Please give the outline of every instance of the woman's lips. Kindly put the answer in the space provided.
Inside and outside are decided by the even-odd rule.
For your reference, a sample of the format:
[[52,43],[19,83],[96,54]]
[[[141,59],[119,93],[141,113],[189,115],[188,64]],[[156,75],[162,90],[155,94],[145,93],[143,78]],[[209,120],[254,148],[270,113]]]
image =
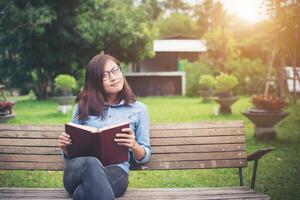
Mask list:
[[110,86],[114,87],[118,86],[119,82],[115,83]]

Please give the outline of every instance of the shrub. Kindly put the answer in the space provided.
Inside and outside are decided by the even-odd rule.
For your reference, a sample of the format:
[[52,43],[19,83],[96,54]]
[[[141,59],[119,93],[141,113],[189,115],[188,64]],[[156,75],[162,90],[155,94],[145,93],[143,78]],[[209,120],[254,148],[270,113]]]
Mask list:
[[220,75],[216,77],[216,83],[215,88],[218,93],[230,92],[237,86],[238,82],[237,78],[233,75],[229,75],[224,73],[221,73]]
[[268,111],[281,111],[284,107],[286,104],[284,100],[278,97],[274,97],[270,95],[265,95],[267,96],[261,95],[252,95],[251,99],[252,101],[252,103],[255,109],[260,109]]
[[202,75],[199,80],[200,87],[203,89],[212,89],[215,85],[216,82],[213,76],[209,75]]
[[76,81],[74,77],[70,75],[65,74],[61,74],[57,76],[54,81],[55,88],[55,92],[62,95],[72,95],[72,90],[76,88]]
[[248,94],[255,94],[262,93],[264,89],[266,81],[267,68],[260,59],[252,59],[252,60],[245,58],[236,58],[238,59],[231,60],[226,63],[225,62],[226,67],[231,73],[233,75],[237,77],[239,83],[236,89],[241,93]]
[[199,95],[198,92],[201,88],[199,82],[199,77],[203,75],[208,74],[212,75],[213,73],[213,68],[209,63],[206,58],[201,58],[195,62],[192,63],[187,61],[188,60],[181,60],[181,64],[183,65],[184,70],[186,74],[186,83],[187,93],[186,91],[187,96],[195,96]]

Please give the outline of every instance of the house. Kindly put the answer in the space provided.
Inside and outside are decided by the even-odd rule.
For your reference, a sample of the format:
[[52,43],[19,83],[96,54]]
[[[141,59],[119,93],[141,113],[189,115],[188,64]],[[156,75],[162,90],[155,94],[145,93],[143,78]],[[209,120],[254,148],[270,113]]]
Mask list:
[[294,92],[294,78],[295,80],[295,89],[296,93],[300,93],[300,79],[299,81],[300,73],[300,67],[297,67],[295,68],[298,75],[298,78],[294,76],[294,71],[293,67],[289,66],[286,66],[285,68],[286,72],[287,84],[289,92],[292,93]]
[[130,85],[134,92],[138,96],[142,96],[185,95],[185,73],[180,65],[179,60],[182,59],[186,59],[192,62],[193,61],[197,60],[199,56],[207,51],[207,48],[204,41],[199,39],[191,38],[183,38],[176,36],[174,37],[170,37],[157,40],[154,40],[153,45],[153,51],[155,52],[155,56],[151,58],[147,58],[139,63],[139,65],[134,69],[136,70],[125,73],[125,75]]

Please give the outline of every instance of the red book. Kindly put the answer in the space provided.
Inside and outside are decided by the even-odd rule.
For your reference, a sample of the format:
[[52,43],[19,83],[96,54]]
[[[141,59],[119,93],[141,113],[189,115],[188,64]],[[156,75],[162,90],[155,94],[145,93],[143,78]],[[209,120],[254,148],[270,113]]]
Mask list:
[[128,160],[128,148],[123,146],[119,146],[114,140],[117,133],[121,133],[123,128],[129,128],[129,122],[124,122],[109,126],[101,128],[97,128],[81,125],[70,123],[65,124],[65,132],[70,136],[72,144],[68,146],[67,150],[68,152],[68,156],[72,158],[74,157],[91,156],[98,158],[104,166],[114,164],[118,164],[124,162]]

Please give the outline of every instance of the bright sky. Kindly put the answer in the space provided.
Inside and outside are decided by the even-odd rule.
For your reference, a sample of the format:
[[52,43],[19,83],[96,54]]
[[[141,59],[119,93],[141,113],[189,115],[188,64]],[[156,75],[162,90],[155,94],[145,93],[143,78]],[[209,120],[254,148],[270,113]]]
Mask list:
[[[223,4],[225,9],[229,12],[238,16],[241,18],[253,23],[261,21],[267,18],[266,14],[263,14],[262,3],[265,0],[215,0],[216,2],[219,1]],[[187,2],[192,4],[197,2],[201,2],[204,0],[184,0]]]
[[228,10],[231,13],[235,14],[244,19],[252,23],[258,22],[263,20],[267,18],[266,14],[263,13],[263,8],[262,10],[263,4],[262,6],[263,0],[220,0],[220,1],[224,6],[224,8]]

